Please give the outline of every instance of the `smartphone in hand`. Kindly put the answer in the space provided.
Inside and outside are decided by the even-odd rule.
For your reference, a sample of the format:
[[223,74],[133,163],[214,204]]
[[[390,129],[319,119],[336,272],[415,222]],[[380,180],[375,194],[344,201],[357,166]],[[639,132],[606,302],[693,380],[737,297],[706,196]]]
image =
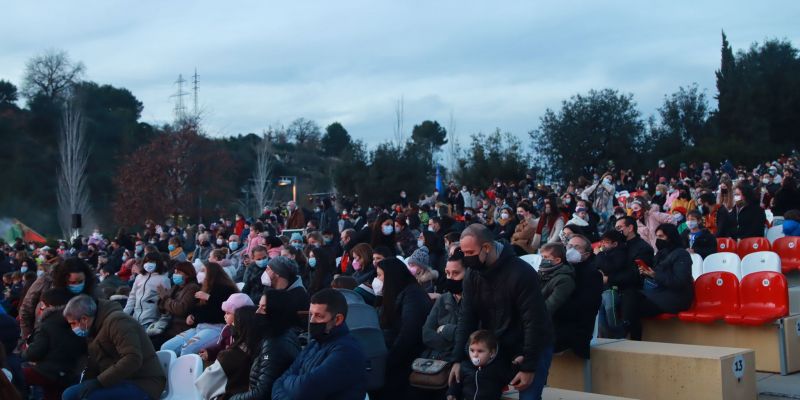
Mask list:
[[635,262],[639,268],[647,272],[653,271],[652,270],[652,268],[646,264],[643,260],[639,259],[636,259]]

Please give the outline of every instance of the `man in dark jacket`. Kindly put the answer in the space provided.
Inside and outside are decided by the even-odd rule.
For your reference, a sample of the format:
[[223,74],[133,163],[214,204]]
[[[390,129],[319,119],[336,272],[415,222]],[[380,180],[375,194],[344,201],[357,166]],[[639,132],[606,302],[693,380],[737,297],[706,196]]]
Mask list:
[[574,353],[580,357],[588,359],[590,355],[590,343],[593,336],[595,321],[601,302],[603,287],[603,276],[594,265],[595,259],[590,241],[582,235],[574,235],[567,244],[567,260],[573,266],[575,273],[575,289],[569,299],[553,317],[556,336],[555,352],[559,352],[568,349],[572,349]]
[[159,399],[166,384],[166,376],[159,362],[152,344],[142,325],[124,312],[117,303],[102,300],[98,302],[86,295],[80,295],[71,299],[62,313],[75,334],[88,339],[88,365],[82,382],[67,389],[62,396],[64,400],[120,398],[140,398]]
[[[638,275],[638,268],[635,260],[640,260],[649,266],[653,267],[654,255],[655,251],[650,244],[639,236],[637,221],[632,217],[626,216],[616,222],[616,230],[625,236],[627,251],[625,268],[635,267]],[[623,293],[621,304],[621,312],[623,320],[630,324],[629,319],[638,314],[637,307],[637,295],[625,295],[628,293]],[[642,287],[642,280],[637,274],[637,283],[635,289],[637,290]]]
[[23,354],[23,360],[36,363],[23,369],[27,385],[35,385],[43,388],[45,400],[61,398],[61,393],[69,386],[78,382],[79,374],[78,366],[80,359],[86,352],[86,341],[74,334],[62,315],[62,311],[72,295],[65,288],[47,290],[42,296],[42,301],[46,307],[42,314],[40,323],[28,340],[28,348]]
[[272,396],[273,400],[296,399],[327,399],[336,400],[363,399],[366,395],[366,378],[367,364],[365,355],[358,341],[349,334],[349,330],[345,322],[348,307],[344,295],[333,289],[322,289],[311,298],[308,329],[312,340],[296,359],[289,368],[273,385]]
[[[449,380],[460,380],[460,363],[467,358],[466,343],[470,334],[479,328],[490,330],[500,339],[498,361],[507,366],[510,384],[520,390],[519,399],[540,398],[548,374],[553,351],[553,327],[544,303],[537,273],[527,263],[516,257],[512,248],[496,242],[486,225],[472,224],[463,231],[460,240],[460,246],[465,256],[463,262],[468,271],[464,284],[462,303],[462,316],[457,329],[453,365]],[[522,356],[518,374],[514,375],[511,362],[518,356]]]
[[270,260],[267,267],[266,272],[269,278],[268,286],[274,289],[286,291],[289,295],[291,306],[297,316],[294,327],[300,329],[305,329],[307,324],[307,317],[299,315],[299,312],[308,310],[309,302],[308,292],[302,283],[302,279],[298,274],[298,267],[295,261],[283,256],[279,256]]

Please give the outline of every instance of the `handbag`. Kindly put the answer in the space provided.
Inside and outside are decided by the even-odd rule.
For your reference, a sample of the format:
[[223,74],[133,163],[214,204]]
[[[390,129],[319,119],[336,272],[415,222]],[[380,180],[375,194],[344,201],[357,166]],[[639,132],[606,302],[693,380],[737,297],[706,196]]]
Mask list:
[[412,365],[412,372],[409,377],[409,382],[411,386],[422,389],[433,390],[440,390],[448,387],[448,381],[451,363],[441,360],[421,358],[416,358]]
[[198,391],[203,399],[212,399],[224,395],[228,379],[219,361],[215,361],[214,363],[204,370],[194,383]]

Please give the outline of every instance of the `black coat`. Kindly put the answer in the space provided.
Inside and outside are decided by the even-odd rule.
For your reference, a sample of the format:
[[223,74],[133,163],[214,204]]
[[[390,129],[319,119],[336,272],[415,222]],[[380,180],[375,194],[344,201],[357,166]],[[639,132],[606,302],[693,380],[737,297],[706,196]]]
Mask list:
[[720,238],[731,237],[735,234],[736,227],[736,223],[735,219],[730,211],[728,211],[726,207],[722,206],[718,210],[716,216],[717,231],[716,236]]
[[65,384],[77,383],[79,376],[79,363],[82,357],[87,354],[87,341],[75,335],[62,315],[63,306],[49,309],[44,312],[41,321],[28,341],[28,347],[22,356],[26,361],[35,362],[34,369],[49,379]]
[[604,288],[602,275],[595,266],[596,257],[592,256],[580,263],[573,264],[575,272],[575,289],[566,303],[553,315],[553,320],[556,336],[555,352],[559,352],[568,349],[572,349],[576,355],[586,359],[590,356],[589,347],[593,336],[596,317],[600,307]]
[[262,341],[259,353],[254,355],[253,362],[250,369],[249,392],[233,395],[230,400],[258,400],[271,398],[274,383],[292,364],[300,351],[300,346],[296,335],[292,330],[288,330],[283,335],[273,338],[266,338]]
[[[654,255],[655,252],[651,245],[639,236],[638,235],[634,238],[626,242],[627,252],[627,265],[632,266],[636,268],[635,260],[639,259],[645,262],[649,266],[653,267]],[[639,277],[639,287],[641,287],[641,280]],[[638,267],[636,270],[638,277]]]
[[732,237],[736,239],[752,237],[763,237],[764,234],[766,218],[764,210],[758,204],[748,204],[741,208],[736,207],[731,213],[731,216],[735,222],[735,229]]
[[501,397],[504,388],[508,382],[505,378],[508,373],[509,367],[501,364],[499,360],[494,360],[487,365],[479,369],[470,362],[464,362],[460,364],[461,383],[455,386],[451,386],[448,391],[448,395],[451,395],[458,399],[473,400],[473,399],[486,400],[495,400]]
[[644,296],[654,303],[665,313],[675,313],[687,310],[692,304],[694,293],[692,270],[692,261],[690,255],[685,249],[679,247],[672,249],[664,249],[656,255],[654,270],[655,274],[654,280],[658,284],[657,288],[643,291]]
[[774,205],[771,210],[775,216],[783,216],[785,212],[794,209],[800,209],[800,193],[796,188],[788,189],[782,186],[775,194],[773,200]]
[[422,287],[416,284],[411,284],[400,292],[395,301],[395,308],[387,326],[383,327],[386,344],[389,351],[387,357],[387,370],[402,369],[410,369],[412,361],[425,349],[422,338],[422,330],[432,306],[429,296]]
[[[622,291],[629,288],[638,288],[640,284],[640,280],[638,270],[631,258],[629,261],[628,251],[628,247],[626,243],[620,243],[615,248],[606,250],[597,254],[594,260],[595,266],[608,277],[607,285],[608,289],[615,286]],[[644,255],[637,255],[638,258]],[[641,250],[646,250],[643,246]]]
[[552,323],[546,308],[537,272],[524,261],[517,257],[510,246],[504,246],[497,261],[482,272],[468,270],[464,280],[462,303],[462,317],[459,322],[454,349],[454,361],[460,362],[467,359],[467,343],[469,335],[480,328],[492,331],[499,340],[499,357],[509,362],[519,355],[524,355],[524,361],[521,366],[522,371],[535,372],[542,351],[553,344],[554,337]]
[[700,233],[695,239],[690,247],[690,230],[686,229],[681,235],[683,240],[684,247],[688,249],[690,248],[697,254],[705,259],[709,255],[715,253],[717,249],[717,242],[715,237],[706,229],[701,229]]
[[210,296],[206,303],[197,305],[191,314],[194,315],[195,321],[195,327],[201,323],[216,324],[225,324],[224,317],[225,312],[221,309],[222,303],[228,299],[231,294],[238,292],[237,289],[219,285],[217,285],[211,289],[209,294]]

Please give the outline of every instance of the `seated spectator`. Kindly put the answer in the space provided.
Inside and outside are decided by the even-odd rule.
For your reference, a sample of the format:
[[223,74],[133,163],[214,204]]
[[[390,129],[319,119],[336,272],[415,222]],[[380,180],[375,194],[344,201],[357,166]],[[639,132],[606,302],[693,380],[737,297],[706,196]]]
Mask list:
[[[300,346],[296,335],[292,329],[293,321],[297,314],[292,305],[289,292],[277,290],[267,290],[260,300],[254,321],[255,329],[248,330],[248,337],[243,339],[248,347],[254,349],[250,352],[253,360],[250,370],[249,386],[247,391],[230,397],[231,400],[252,400],[270,398],[275,398],[272,394],[276,382],[293,363],[300,352]],[[318,388],[314,386],[315,393]]]
[[416,235],[413,233],[411,228],[407,226],[407,222],[405,216],[401,215],[395,219],[394,226],[396,237],[397,254],[408,258],[417,248],[416,243]]
[[507,205],[503,205],[494,226],[494,234],[499,239],[505,239],[506,241],[510,241],[513,234],[518,223],[516,216],[512,211],[511,207]]
[[242,292],[249,295],[254,304],[256,303],[262,294],[265,288],[262,278],[269,262],[268,254],[266,248],[262,246],[255,246],[252,252],[252,261],[249,259],[245,261],[246,267],[243,278],[244,285],[242,289]]
[[280,238],[274,236],[270,236],[265,239],[265,245],[264,245],[267,250],[268,256],[270,258],[274,258],[280,255],[283,248],[283,243]]
[[538,270],[539,277],[542,284],[541,290],[548,312],[552,318],[555,313],[567,302],[575,288],[575,272],[573,267],[566,263],[566,247],[562,244],[555,243],[543,245],[540,252],[542,260]]
[[679,234],[681,234],[687,229],[687,225],[685,223],[687,210],[683,207],[672,207],[671,213],[672,215],[672,220],[673,224],[677,226]]
[[307,286],[310,281],[310,272],[308,266],[308,262],[302,247],[298,248],[293,246],[284,246],[284,247],[280,255],[293,261],[297,264],[298,268],[298,273],[304,286]]
[[145,256],[141,274],[136,277],[125,307],[124,312],[136,319],[146,330],[152,324],[159,320],[161,314],[158,309],[158,287],[170,288],[170,281],[168,277],[165,273],[166,269],[158,253],[150,253]]
[[465,399],[499,399],[506,385],[505,370],[499,362],[495,362],[498,352],[498,343],[493,333],[487,330],[480,330],[471,334],[469,338],[469,349],[470,363],[460,363],[461,382],[452,385],[448,391],[447,400]]
[[170,238],[168,242],[168,248],[170,260],[178,262],[182,262],[187,260],[187,257],[181,245],[181,239],[175,235],[174,237]]
[[650,267],[643,264],[639,266],[640,273],[645,279],[644,287],[637,302],[636,315],[631,317],[630,336],[632,340],[641,340],[641,319],[665,313],[676,313],[687,310],[691,305],[694,295],[693,279],[691,270],[692,262],[690,255],[682,246],[682,241],[675,226],[671,224],[662,224],[656,229],[657,247],[658,251],[655,257],[654,266]]
[[[635,222],[630,221],[630,217],[624,217],[617,221],[616,225],[620,230],[608,231],[601,238],[601,243],[595,258],[595,265],[603,275],[604,290],[609,292],[603,298],[603,305],[600,310],[598,319],[599,337],[610,338],[624,338],[624,330],[620,328],[626,318],[623,313],[633,307],[638,298],[638,290],[641,286],[638,270],[635,264],[628,254],[629,250],[627,238],[621,232],[628,222],[631,228],[635,228]],[[649,256],[648,261],[652,263],[652,249],[642,240],[638,236],[633,237],[646,247],[643,251]],[[637,241],[633,241],[634,246]]]
[[230,262],[227,258],[227,248],[218,248],[211,251],[209,258],[209,262],[213,262],[218,263],[229,276],[234,281],[237,271],[233,267]]
[[335,260],[331,257],[330,253],[322,248],[308,248],[308,262],[311,272],[311,277],[308,291],[309,295],[312,295],[318,291],[329,287],[335,273],[336,273]]
[[184,261],[176,264],[172,277],[172,283],[171,287],[162,286],[157,288],[158,294],[158,308],[160,313],[169,315],[171,319],[166,329],[163,333],[161,342],[165,341],[189,329],[186,323],[187,318],[195,307],[198,301],[194,296],[200,289],[196,279],[196,273],[195,269],[191,263]]
[[655,230],[659,225],[667,223],[675,223],[671,214],[661,212],[657,204],[652,204],[649,209],[645,209],[646,203],[642,198],[637,198],[632,202],[631,209],[631,215],[637,222],[637,231],[641,238],[650,244],[651,248],[655,248]]
[[534,223],[535,232],[530,246],[534,251],[539,249],[543,245],[547,243],[558,243],[560,236],[565,224],[564,219],[556,206],[551,204],[551,199],[545,199],[544,207],[541,215]]
[[119,303],[120,307],[124,307],[127,303],[127,300],[131,290],[130,286],[120,286],[113,295],[109,296],[109,301]]
[[104,290],[109,289],[112,293],[116,291],[116,289],[122,286],[127,286],[127,283],[122,281],[115,273],[114,275],[113,269],[109,265],[105,265],[101,267],[98,275],[99,285],[100,290]]
[[352,275],[358,284],[369,283],[374,279],[377,270],[373,264],[373,250],[367,243],[359,243],[354,246],[351,251],[351,260]]
[[670,206],[670,212],[674,214],[674,213],[678,208],[682,208],[683,210],[682,214],[686,214],[687,212],[695,210],[697,207],[696,203],[691,197],[690,189],[686,185],[680,184],[677,187],[678,193],[678,197],[674,200],[672,202]]
[[81,383],[67,388],[63,395],[63,400],[99,399],[118,398],[159,399],[166,385],[166,377],[150,341],[141,325],[114,303],[101,300],[97,302],[87,295],[79,295],[68,302],[63,312],[65,318],[77,336],[88,338],[88,364]]
[[216,360],[217,356],[220,352],[229,348],[233,345],[234,340],[233,333],[234,316],[237,309],[247,306],[255,306],[248,295],[241,293],[233,293],[227,300],[223,302],[221,307],[224,312],[224,318],[225,324],[216,342],[202,349],[199,353],[200,357],[207,363],[212,363]]
[[727,209],[716,203],[716,198],[713,193],[708,192],[700,195],[698,209],[703,217],[702,222],[703,227],[709,231],[713,235],[717,236],[720,231],[723,235],[717,237],[729,237],[724,235],[728,228],[726,228],[727,216]]
[[263,274],[264,278],[265,286],[277,290],[282,290],[288,292],[292,309],[297,317],[292,327],[303,331],[307,326],[308,319],[299,313],[308,309],[309,295],[302,283],[301,279],[297,274],[297,264],[285,257],[280,256],[270,260],[268,266]]
[[559,242],[564,244],[568,243],[569,239],[574,235],[582,235],[586,236],[584,227],[579,226],[574,224],[566,224],[562,230],[559,234]]
[[43,400],[56,400],[61,399],[61,394],[67,387],[78,383],[80,372],[79,361],[86,353],[87,349],[85,340],[73,334],[71,327],[64,318],[62,313],[67,303],[72,296],[65,288],[49,290],[42,294],[42,302],[44,306],[40,323],[28,340],[27,349],[22,353],[23,360],[33,363],[23,369],[26,384],[41,387],[44,393]]
[[555,353],[570,349],[578,356],[587,359],[590,355],[590,343],[593,337],[596,318],[601,304],[601,298],[603,290],[603,276],[596,267],[594,255],[591,242],[585,236],[577,235],[571,238],[567,245],[566,260],[573,268],[575,273],[575,288],[569,298],[552,317],[556,334]]
[[384,246],[381,246],[373,250],[372,259],[372,269],[376,272],[373,276],[372,280],[363,282],[358,285],[355,290],[358,293],[364,298],[366,304],[375,306],[376,304],[377,296],[372,286],[375,277],[377,273],[377,266],[382,260],[394,257],[389,249]]
[[351,276],[344,275],[340,275],[333,279],[331,284],[331,288],[338,289],[355,290],[357,286],[356,280]]
[[377,264],[377,275],[372,284],[375,294],[381,298],[379,312],[381,326],[388,349],[385,384],[379,392],[371,395],[384,399],[404,399],[409,386],[408,376],[410,375],[412,361],[425,349],[422,340],[422,328],[432,306],[427,294],[407,268],[404,263],[395,258],[387,258]]
[[173,350],[177,355],[188,354],[196,354],[203,348],[216,341],[219,336],[224,325],[224,313],[221,307],[222,303],[238,290],[234,283],[217,263],[205,263],[197,275],[197,280],[202,289],[194,294],[198,302],[186,319],[186,324],[190,328],[167,341],[161,346],[161,350]]
[[517,214],[520,221],[518,225],[516,226],[515,231],[511,238],[512,245],[517,255],[531,254],[536,252],[537,249],[530,245],[536,233],[537,226],[534,226],[534,221],[533,206],[527,201],[522,201],[517,206]]
[[781,181],[780,186],[775,193],[771,210],[774,216],[784,216],[787,211],[800,208],[800,191],[798,191],[796,180],[792,177],[786,177]]
[[[272,391],[272,400],[303,399],[365,399],[366,368],[356,367],[366,364],[366,358],[359,342],[351,336],[345,322],[348,308],[345,296],[333,289],[323,289],[311,298],[308,327],[311,341],[300,353],[288,369],[275,381]],[[409,379],[407,375],[401,378]]]
[[734,188],[734,208],[730,212],[734,227],[732,238],[737,239],[752,237],[763,237],[766,225],[766,216],[764,210],[759,206],[757,197],[753,189],[749,184],[741,183]]
[[228,238],[228,244],[229,252],[226,257],[229,262],[230,266],[235,272],[233,279],[237,282],[242,282],[243,280],[244,269],[243,260],[243,247],[241,245],[239,236],[234,234]]
[[[220,366],[227,380],[224,389],[224,398],[229,398],[236,394],[249,392],[249,382],[250,370],[241,366],[253,364],[254,357],[258,356],[259,342],[263,334],[256,322],[256,306],[244,306],[237,309],[235,313],[233,326],[235,339],[231,347],[221,351],[217,356],[217,362]],[[214,388],[215,393],[220,388]],[[203,374],[198,380],[203,379]]]
[[688,213],[686,223],[687,229],[682,232],[681,236],[683,241],[683,245],[690,254],[697,254],[705,259],[709,255],[716,252],[717,246],[716,238],[706,229],[700,223],[702,219],[699,211],[693,210]]
[[426,292],[430,293],[434,293],[434,283],[438,280],[439,276],[438,272],[431,269],[429,254],[427,247],[423,246],[414,251],[414,253],[406,260],[408,268],[411,273]]

